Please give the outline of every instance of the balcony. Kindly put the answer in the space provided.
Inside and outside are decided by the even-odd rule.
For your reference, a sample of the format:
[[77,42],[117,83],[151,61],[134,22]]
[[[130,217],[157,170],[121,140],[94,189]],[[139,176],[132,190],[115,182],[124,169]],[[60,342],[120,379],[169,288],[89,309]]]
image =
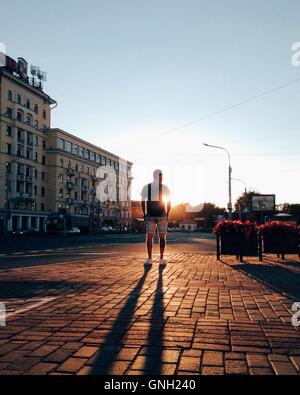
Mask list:
[[74,189],[74,183],[72,182],[67,182],[66,186],[68,190],[70,190]]
[[66,204],[70,205],[74,205],[75,201],[75,200],[71,198],[67,198],[66,200]]
[[75,170],[70,168],[68,168],[67,171],[68,176],[72,177],[75,176]]

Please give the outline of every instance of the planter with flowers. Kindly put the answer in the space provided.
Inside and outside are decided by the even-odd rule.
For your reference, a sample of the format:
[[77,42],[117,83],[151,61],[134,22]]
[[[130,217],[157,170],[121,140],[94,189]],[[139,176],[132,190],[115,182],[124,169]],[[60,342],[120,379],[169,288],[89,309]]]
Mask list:
[[257,229],[256,224],[248,222],[244,223],[240,221],[220,221],[216,226],[213,232],[217,237],[217,259],[219,260],[221,255],[234,255],[242,261],[244,256],[258,256],[258,240]]
[[277,221],[272,221],[258,227],[260,240],[260,260],[262,260],[262,253],[268,253],[273,254],[282,255],[282,259],[284,259],[285,254],[298,254],[300,257],[299,243],[300,245],[300,228],[293,225],[288,224]]

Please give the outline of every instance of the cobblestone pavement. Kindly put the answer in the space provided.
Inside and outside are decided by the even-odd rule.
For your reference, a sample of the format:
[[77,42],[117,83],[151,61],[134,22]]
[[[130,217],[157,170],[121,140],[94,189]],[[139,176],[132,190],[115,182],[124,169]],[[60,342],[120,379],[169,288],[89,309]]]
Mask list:
[[70,374],[190,374],[300,374],[300,330],[291,325],[291,307],[294,301],[300,301],[300,264],[294,255],[285,262],[270,257],[261,263],[254,257],[241,264],[232,258],[224,258],[222,262],[217,262],[214,256],[178,253],[168,255],[168,266],[160,270],[156,262],[150,270],[143,269],[143,256],[131,254],[127,256],[12,269],[0,272],[0,301],[6,303],[7,313],[7,327],[0,327],[0,374],[49,374],[53,375]]

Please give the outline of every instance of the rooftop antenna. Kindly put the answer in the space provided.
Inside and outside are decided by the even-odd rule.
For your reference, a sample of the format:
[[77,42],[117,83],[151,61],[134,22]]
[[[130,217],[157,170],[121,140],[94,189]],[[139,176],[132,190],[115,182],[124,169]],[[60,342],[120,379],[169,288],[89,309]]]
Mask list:
[[32,85],[35,86],[35,77],[38,75],[39,69],[40,71],[39,67],[35,66],[32,65],[30,68],[30,72],[32,76]]

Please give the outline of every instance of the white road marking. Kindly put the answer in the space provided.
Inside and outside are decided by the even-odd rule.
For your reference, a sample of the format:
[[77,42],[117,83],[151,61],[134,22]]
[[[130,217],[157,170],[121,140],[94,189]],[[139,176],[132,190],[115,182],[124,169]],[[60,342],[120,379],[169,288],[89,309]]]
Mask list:
[[38,307],[57,299],[57,297],[49,297],[45,298],[24,308],[18,309],[10,313],[6,314],[6,319],[13,317],[18,314],[20,314],[31,310]]

